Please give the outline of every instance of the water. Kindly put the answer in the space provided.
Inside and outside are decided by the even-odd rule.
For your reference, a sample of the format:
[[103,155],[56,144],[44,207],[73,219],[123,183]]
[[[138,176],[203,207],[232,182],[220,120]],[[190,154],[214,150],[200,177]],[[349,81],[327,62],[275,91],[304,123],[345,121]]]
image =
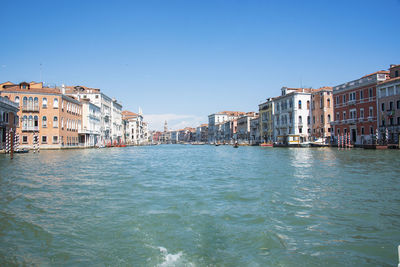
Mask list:
[[394,266],[398,263],[396,246],[400,244],[400,200],[399,151],[316,149],[297,149],[248,147],[171,145],[160,146],[58,151],[42,151],[38,154],[17,154],[12,162],[7,155],[0,155],[0,266],[20,264],[48,266],[72,265],[85,266],[318,266]]

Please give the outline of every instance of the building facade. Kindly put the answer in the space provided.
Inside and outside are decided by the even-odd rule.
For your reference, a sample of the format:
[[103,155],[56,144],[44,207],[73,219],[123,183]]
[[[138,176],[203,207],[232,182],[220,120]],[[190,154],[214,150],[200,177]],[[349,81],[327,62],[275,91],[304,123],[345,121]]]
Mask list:
[[385,81],[381,82],[377,85],[378,101],[377,111],[378,113],[378,121],[379,131],[378,138],[385,142],[392,144],[399,144],[400,126],[400,65],[391,65],[389,72],[389,79]]
[[274,130],[274,98],[268,98],[267,101],[259,105],[259,121],[260,136],[262,140],[262,141],[266,142],[271,143],[275,141]]
[[7,97],[2,97],[1,94],[1,90],[0,92],[0,150],[5,149],[6,145],[6,139],[7,133],[8,131],[8,134],[11,129],[15,133],[16,131],[16,127],[19,126],[19,119],[18,114],[19,108],[19,104],[12,101]]
[[103,145],[100,141],[101,112],[100,107],[90,102],[88,98],[84,98],[86,99],[81,99],[82,107],[82,126],[78,130],[79,138],[79,142],[81,146],[87,147],[91,147]]
[[377,99],[376,88],[378,83],[387,80],[389,76],[389,71],[379,71],[374,73],[364,76],[362,78],[352,81],[333,87],[333,92],[334,114],[335,118],[334,125],[334,130],[335,140],[339,136],[350,134],[351,143],[356,145],[365,144],[371,144],[375,142],[375,132],[377,128]]
[[331,122],[333,119],[333,110],[332,87],[324,87],[319,89],[318,89],[311,93],[311,106],[312,114],[311,123],[312,127],[311,132],[312,139],[315,140],[320,139],[327,143],[331,142],[331,132],[334,130],[331,126]]
[[303,88],[291,88],[283,87],[281,90],[281,96],[274,98],[274,135],[276,139],[276,142],[283,144],[297,144],[310,141],[311,137],[311,123],[310,119],[311,113],[311,94],[315,89]]
[[64,95],[56,88],[43,87],[43,83],[27,83],[23,82],[19,84],[4,84],[0,85],[0,89],[4,95],[18,104],[20,109],[18,115],[20,122],[16,130],[18,135],[20,135],[21,148],[32,148],[34,141],[34,135],[39,136],[39,144],[41,148],[79,147],[78,130],[81,126],[82,120],[82,106],[80,102],[74,98]]

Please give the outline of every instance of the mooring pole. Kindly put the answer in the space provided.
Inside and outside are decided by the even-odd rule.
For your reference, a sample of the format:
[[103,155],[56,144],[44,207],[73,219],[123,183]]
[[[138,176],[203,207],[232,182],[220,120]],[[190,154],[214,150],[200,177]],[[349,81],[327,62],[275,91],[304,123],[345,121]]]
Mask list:
[[14,149],[14,133],[12,127],[10,130],[10,158],[13,159]]

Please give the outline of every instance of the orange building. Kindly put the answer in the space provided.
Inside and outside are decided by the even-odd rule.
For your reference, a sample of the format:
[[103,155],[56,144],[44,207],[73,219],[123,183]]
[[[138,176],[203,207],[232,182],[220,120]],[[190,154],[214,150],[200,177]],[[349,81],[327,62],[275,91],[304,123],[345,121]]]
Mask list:
[[325,140],[330,139],[332,130],[331,125],[331,120],[333,120],[333,106],[332,91],[332,87],[324,87],[317,89],[311,93],[312,109],[312,118],[311,125],[312,123],[311,135],[315,140],[321,138]]
[[18,105],[12,101],[6,96],[4,97],[0,96],[0,150],[5,149],[6,147],[7,133],[10,133],[10,129],[11,130],[15,133],[16,126],[18,125],[18,118],[17,114],[18,110]]
[[34,134],[38,135],[40,148],[50,148],[77,147],[79,144],[78,131],[81,127],[82,121],[82,107],[81,103],[72,97],[62,94],[59,89],[55,88],[43,87],[43,83],[37,83],[33,82],[29,83],[23,82],[19,84],[7,83],[0,84],[0,90],[2,95],[7,97],[18,104],[20,108],[18,113],[19,123],[16,129],[17,134],[20,136],[21,148],[33,148],[34,139]]

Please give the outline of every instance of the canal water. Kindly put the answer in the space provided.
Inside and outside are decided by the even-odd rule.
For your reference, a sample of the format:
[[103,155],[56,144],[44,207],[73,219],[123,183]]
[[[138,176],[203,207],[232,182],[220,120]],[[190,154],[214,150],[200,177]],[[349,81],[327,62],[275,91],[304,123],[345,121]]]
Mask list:
[[397,247],[400,243],[400,151],[350,150],[327,149],[239,147],[226,146],[161,145],[157,146],[57,151],[42,151],[38,154],[17,154],[12,162],[7,155],[0,155],[0,265],[88,266],[398,266]]

